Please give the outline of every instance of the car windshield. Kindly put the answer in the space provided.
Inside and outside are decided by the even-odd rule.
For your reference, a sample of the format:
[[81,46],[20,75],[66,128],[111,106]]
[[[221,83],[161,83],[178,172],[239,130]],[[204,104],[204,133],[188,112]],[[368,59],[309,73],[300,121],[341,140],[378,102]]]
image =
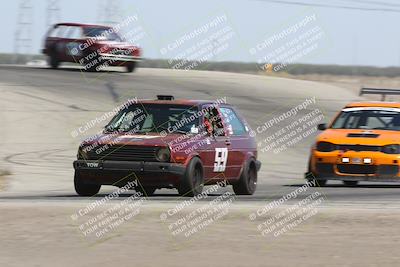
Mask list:
[[84,34],[86,37],[97,38],[105,40],[114,41],[123,41],[121,37],[110,28],[98,27],[85,27],[84,30]]
[[336,129],[372,129],[389,130],[400,131],[400,109],[366,109],[350,108],[342,111],[333,123],[331,128]]
[[197,133],[199,128],[199,120],[197,107],[184,105],[160,104],[136,104],[130,106],[127,108],[120,111],[110,122],[106,127],[106,132],[119,132],[142,133],[156,132],[157,133],[161,132],[168,133],[180,133],[184,134],[189,133]]

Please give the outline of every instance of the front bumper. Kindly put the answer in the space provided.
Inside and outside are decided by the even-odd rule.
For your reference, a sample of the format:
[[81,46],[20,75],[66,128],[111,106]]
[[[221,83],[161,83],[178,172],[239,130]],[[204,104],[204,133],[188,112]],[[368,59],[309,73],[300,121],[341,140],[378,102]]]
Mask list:
[[400,177],[399,173],[400,169],[400,156],[391,154],[386,154],[381,152],[349,151],[343,151],[323,152],[313,151],[311,162],[311,172],[318,178],[329,180],[369,181],[396,181],[400,182]]
[[[328,180],[347,181],[360,181],[379,182],[400,182],[400,177],[395,177],[397,176],[392,177],[382,176],[351,176],[347,175],[345,176],[316,176],[317,179],[324,180]],[[312,178],[309,174],[305,174],[305,178],[308,180],[312,180]]]
[[82,160],[77,160],[73,162],[74,170],[81,170],[104,171],[128,171],[142,173],[150,173],[167,174],[167,173],[179,175],[184,175],[186,168],[183,164],[167,163],[156,162],[130,161],[114,161]]
[[79,160],[75,160],[73,164],[75,171],[80,173],[81,178],[87,183],[105,185],[123,186],[129,181],[139,180],[141,184],[150,186],[172,188],[179,184],[181,178],[185,173],[186,169],[185,165],[172,163],[150,162],[120,161],[115,161]]
[[102,60],[106,61],[117,62],[137,62],[142,60],[142,58],[140,57],[128,55],[119,55],[108,53],[101,53],[99,54],[102,59]]

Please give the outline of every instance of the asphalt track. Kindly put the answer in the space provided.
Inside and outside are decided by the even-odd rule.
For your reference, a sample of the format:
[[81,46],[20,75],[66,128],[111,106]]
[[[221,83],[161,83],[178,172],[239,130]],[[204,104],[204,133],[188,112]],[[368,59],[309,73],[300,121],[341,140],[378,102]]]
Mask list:
[[[361,99],[355,91],[315,82],[257,75],[199,71],[179,71],[160,69],[139,69],[133,74],[124,73],[122,69],[114,69],[110,72],[92,73],[84,73],[77,67],[65,67],[55,70],[45,68],[4,65],[0,67],[0,158],[0,168],[9,170],[11,175],[0,178],[0,202],[31,201],[54,201],[67,202],[88,200],[76,195],[73,189],[73,173],[72,162],[75,158],[77,146],[85,136],[100,129],[101,123],[84,134],[73,138],[70,133],[87,122],[111,110],[129,98],[153,98],[158,94],[172,94],[175,98],[206,99],[214,100],[226,97],[228,102],[237,106],[254,130],[274,117],[284,113],[308,99],[315,97],[316,103],[299,112],[292,119],[296,119],[317,108],[323,113],[327,122],[347,102]],[[240,196],[235,199],[240,202],[259,201],[268,201],[279,198],[304,184],[303,175],[307,161],[309,148],[315,136],[315,133],[280,153],[266,152],[258,152],[263,165],[259,177],[258,188],[254,196]],[[327,204],[353,204],[365,206],[369,204],[396,204],[400,199],[400,184],[388,183],[362,183],[357,187],[345,187],[339,182],[330,182],[326,188],[310,188],[307,193],[318,191],[325,195]],[[178,201],[180,198],[175,190],[158,190],[150,200],[163,202]],[[283,125],[276,125],[267,131],[256,135],[259,142],[280,129]],[[114,188],[105,186],[97,198],[102,197]],[[232,189],[228,187],[220,192]]]

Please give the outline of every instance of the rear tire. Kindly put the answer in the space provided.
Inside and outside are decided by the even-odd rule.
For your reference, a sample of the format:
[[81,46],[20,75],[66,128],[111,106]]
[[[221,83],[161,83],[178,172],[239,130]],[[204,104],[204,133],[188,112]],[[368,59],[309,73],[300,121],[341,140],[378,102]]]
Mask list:
[[76,193],[81,196],[93,196],[97,194],[100,191],[101,185],[91,184],[85,183],[85,182],[82,178],[81,174],[77,171],[75,171],[74,180],[74,185]]
[[53,53],[49,55],[48,60],[48,64],[51,68],[56,69],[59,67],[60,63],[60,62],[55,54],[56,53]]
[[348,186],[353,187],[358,185],[358,181],[355,181],[343,180],[343,184],[346,186]]
[[234,191],[236,195],[253,195],[256,189],[257,185],[257,168],[254,160],[252,159],[248,161],[245,165],[241,175],[239,181],[233,184],[233,191]]
[[198,157],[194,157],[187,166],[185,174],[182,177],[180,183],[178,187],[178,191],[181,196],[193,197],[201,194],[204,186],[204,173],[202,161]]

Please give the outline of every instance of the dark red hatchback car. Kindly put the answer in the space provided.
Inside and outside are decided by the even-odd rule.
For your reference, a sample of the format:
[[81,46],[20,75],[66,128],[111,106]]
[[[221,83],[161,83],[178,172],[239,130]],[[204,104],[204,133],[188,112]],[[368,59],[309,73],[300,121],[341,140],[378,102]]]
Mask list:
[[66,62],[79,63],[88,71],[97,71],[109,66],[125,66],[128,72],[131,72],[136,68],[137,62],[141,60],[141,49],[134,45],[126,42],[118,30],[108,26],[86,24],[70,23],[60,23],[54,25],[48,32],[45,38],[44,47],[42,51],[48,58],[49,65],[53,68],[57,68],[61,62]]
[[256,191],[257,174],[262,163],[257,160],[257,148],[255,140],[251,135],[247,123],[242,119],[233,106],[221,101],[174,100],[172,96],[161,95],[157,100],[145,100],[125,105],[120,110],[110,121],[102,133],[83,141],[78,150],[77,160],[73,163],[75,174],[74,182],[76,191],[79,195],[86,196],[94,195],[99,192],[101,185],[125,186],[128,182],[136,181],[138,185],[134,189],[148,195],[152,195],[157,188],[177,188],[181,196],[194,196],[201,193],[204,185],[209,185],[224,181],[233,186],[234,193],[242,195],[251,195]]

